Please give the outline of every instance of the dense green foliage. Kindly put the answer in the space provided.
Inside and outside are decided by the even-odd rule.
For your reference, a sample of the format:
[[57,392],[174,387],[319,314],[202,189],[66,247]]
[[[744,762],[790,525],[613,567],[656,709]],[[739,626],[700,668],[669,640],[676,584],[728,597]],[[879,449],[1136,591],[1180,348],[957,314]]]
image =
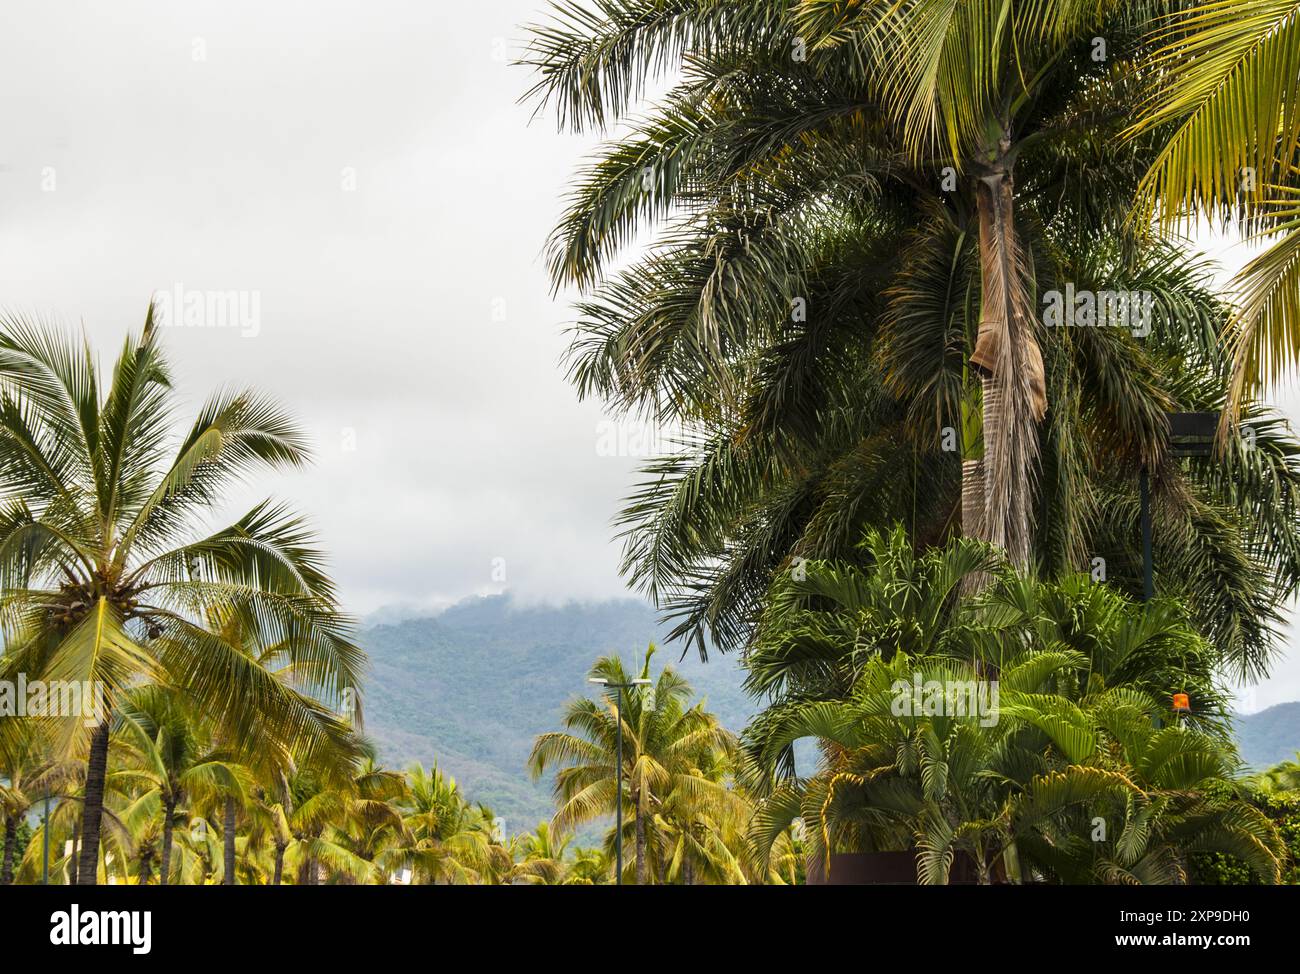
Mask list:
[[[1152,20],[1164,3],[843,4],[778,0],[625,0],[601,5],[559,4],[525,59],[538,73],[533,95],[567,127],[606,132],[627,123],[579,172],[550,244],[555,283],[580,287],[570,364],[577,389],[618,413],[681,423],[681,447],[648,463],[622,514],[626,575],[678,621],[675,635],[730,650],[745,646],[771,580],[798,559],[845,557],[865,528],[904,523],[919,547],[959,533],[1001,543],[1016,563],[1063,575],[1102,564],[1109,580],[1132,595],[1141,590],[1137,484],[1142,466],[1152,471],[1158,589],[1185,602],[1195,622],[1241,673],[1266,673],[1277,608],[1300,581],[1299,446],[1277,420],[1246,403],[1247,426],[1213,462],[1172,456],[1166,412],[1220,409],[1228,393],[1228,364],[1217,339],[1230,314],[1208,268],[1177,240],[1137,233],[1128,216],[1139,181],[1158,156],[1167,127],[1123,138],[1143,105]],[[1067,290],[1149,295],[1150,328],[1044,327],[1042,297]],[[642,85],[660,80],[671,85],[663,98],[642,105]]]
[[[769,701],[744,738],[754,764],[774,784],[753,822],[758,850],[798,818],[804,822],[809,854],[821,863],[840,853],[915,851],[919,882],[948,883],[957,857],[972,864],[980,882],[1186,883],[1193,852],[1225,851],[1245,862],[1258,882],[1279,882],[1287,859],[1283,840],[1267,817],[1226,788],[1238,767],[1213,651],[1171,604],[1134,605],[1109,587],[1078,578],[1049,583],[1017,574],[988,545],[963,539],[916,557],[903,531],[866,537],[856,563],[811,563],[775,584],[748,660],[751,688]],[[823,758],[811,778],[788,777],[788,748],[802,737],[817,737]],[[920,702],[922,685],[968,694]],[[1175,711],[1174,694],[1188,695],[1191,713]],[[975,577],[985,579],[977,594],[961,595]]]

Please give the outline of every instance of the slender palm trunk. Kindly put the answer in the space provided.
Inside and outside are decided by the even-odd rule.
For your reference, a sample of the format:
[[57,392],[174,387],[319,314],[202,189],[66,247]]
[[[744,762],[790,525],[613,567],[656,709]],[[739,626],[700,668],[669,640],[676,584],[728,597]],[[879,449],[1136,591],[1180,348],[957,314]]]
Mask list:
[[75,882],[79,885],[97,885],[97,877],[106,772],[110,725],[107,717],[96,729],[92,735],[86,776],[81,845]]
[[168,886],[173,838],[173,820],[177,801],[176,797],[171,797],[164,803],[164,817],[160,859],[160,885]]
[[645,885],[647,877],[646,846],[647,837],[644,817],[639,806],[634,809],[635,821],[635,859],[636,885]]
[[223,885],[235,885],[235,872],[236,864],[235,841],[236,808],[233,796],[227,796],[225,800],[223,826],[223,860],[224,866]]
[[140,858],[140,863],[138,875],[138,885],[148,885],[152,876],[152,864],[151,847],[147,846],[142,852]]
[[[1036,334],[1034,302],[1030,290],[1027,260],[1017,237],[1014,220],[1014,189],[1009,139],[1003,137],[977,183],[982,298],[979,337],[970,361],[982,376],[984,457],[980,471],[984,492],[983,518],[970,517],[978,536],[1004,549],[1014,566],[1027,567],[1030,555],[1032,494],[1038,456],[1037,427],[1046,410],[1044,365]],[[966,515],[967,491],[963,490],[963,508]],[[977,475],[973,467],[962,474]]]
[[78,860],[80,845],[81,823],[79,820],[74,835],[72,852],[69,865],[71,885],[78,885]]
[[17,816],[6,814],[4,822],[3,861],[0,867],[0,885],[11,885],[13,881],[15,852],[17,839]]
[[276,886],[281,885],[283,872],[284,860],[286,849],[286,845],[281,842],[276,842],[273,880],[272,885]]

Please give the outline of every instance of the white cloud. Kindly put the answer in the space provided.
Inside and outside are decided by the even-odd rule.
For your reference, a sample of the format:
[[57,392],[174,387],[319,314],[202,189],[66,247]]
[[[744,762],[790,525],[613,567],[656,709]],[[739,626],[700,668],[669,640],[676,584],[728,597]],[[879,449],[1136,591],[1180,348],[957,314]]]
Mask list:
[[[364,3],[132,0],[107,5],[86,0],[10,10],[0,41],[0,118],[0,305],[81,322],[107,358],[127,327],[138,327],[149,293],[163,287],[258,291],[263,322],[255,339],[229,329],[173,329],[167,337],[192,406],[219,384],[253,384],[283,399],[314,433],[318,466],[268,486],[312,514],[330,548],[345,597],[357,612],[391,602],[430,604],[503,587],[492,575],[493,558],[505,558],[506,584],[523,600],[603,597],[622,593],[610,521],[637,465],[635,458],[600,456],[596,446],[599,409],[577,403],[559,368],[567,308],[551,299],[541,253],[574,163],[587,146],[515,102],[531,81],[525,69],[509,66],[524,24],[539,18],[540,0],[458,4],[379,0]],[[1255,697],[1260,705],[1300,696],[1300,659],[1293,653]]]

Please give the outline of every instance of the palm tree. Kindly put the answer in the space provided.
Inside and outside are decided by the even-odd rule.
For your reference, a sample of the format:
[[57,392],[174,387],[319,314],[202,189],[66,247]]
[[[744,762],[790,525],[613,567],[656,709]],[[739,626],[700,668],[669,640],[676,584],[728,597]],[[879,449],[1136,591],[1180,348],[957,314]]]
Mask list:
[[[1228,782],[1235,766],[1226,695],[1219,682],[1220,657],[1169,602],[1136,607],[1113,589],[1079,577],[1044,583],[1000,565],[996,549],[964,538],[917,557],[901,528],[889,536],[871,534],[863,541],[860,564],[809,563],[806,577],[776,582],[748,661],[748,688],[767,703],[744,737],[762,802],[752,830],[761,856],[800,817],[808,827],[809,857],[828,865],[833,851],[916,851],[922,882],[947,882],[955,857],[964,857],[984,883],[1001,874],[1019,882],[1032,871],[1067,882],[1185,881],[1186,852],[1211,845],[1239,855],[1251,847],[1258,876],[1276,882],[1277,841],[1258,816],[1207,787]],[[920,686],[1001,687],[989,714],[896,706]],[[803,780],[790,777],[790,747],[803,736],[819,739],[823,760],[816,774]],[[1097,814],[1110,823],[1111,839],[1080,840]],[[974,572],[990,577],[980,594],[963,597],[963,580]],[[1172,695],[1185,692],[1194,703],[1192,715],[1175,714]]]
[[[204,535],[201,521],[232,481],[255,471],[303,465],[307,456],[301,434],[276,406],[253,392],[220,393],[207,402],[173,454],[169,454],[173,392],[151,305],[141,335],[127,338],[106,384],[85,341],[11,316],[0,323],[0,465],[5,470],[0,537],[0,624],[7,652],[0,663],[5,675],[23,671],[35,678],[75,681],[104,689],[105,711],[89,733],[79,717],[61,722],[63,746],[86,756],[86,783],[78,881],[96,883],[111,718],[129,688],[142,680],[173,684],[200,706],[227,741],[272,737],[295,751],[323,756],[353,753],[347,727],[305,693],[333,702],[358,684],[363,655],[350,641],[319,553],[301,522],[282,506],[262,502],[226,528]],[[208,612],[219,608],[269,644],[283,645],[294,663],[297,693],[208,629]]]
[[848,700],[800,704],[783,722],[785,739],[812,734],[823,740],[825,764],[811,780],[783,784],[755,818],[754,836],[760,852],[798,815],[809,825],[811,855],[830,868],[831,854],[843,850],[914,850],[920,883],[947,883],[959,856],[972,864],[979,882],[1036,880],[1070,883],[1186,883],[1189,855],[1220,850],[1244,858],[1262,882],[1278,883],[1286,849],[1274,826],[1250,804],[1218,795],[1213,786],[1229,782],[1235,760],[1223,742],[1199,731],[1160,721],[1167,709],[1133,687],[1098,688],[1083,679],[1088,660],[1072,650],[1030,649],[1004,661],[999,708],[989,721],[982,714],[898,708],[900,686],[909,691],[914,679],[958,686],[986,680],[986,673],[965,661],[896,655],[868,660]]
[[386,860],[379,859],[381,832],[403,828],[399,804],[406,788],[401,774],[378,767],[369,752],[344,778],[299,766],[287,779],[291,808],[282,808],[285,824],[285,845],[282,864],[296,871],[298,885],[317,885],[322,880],[354,884],[384,881]]
[[1201,220],[1233,223],[1253,239],[1270,244],[1266,250],[1245,264],[1233,285],[1240,303],[1225,335],[1234,359],[1230,417],[1251,389],[1282,378],[1300,358],[1300,168],[1300,84],[1289,67],[1300,54],[1300,4],[1262,0],[1203,0],[1181,5],[1152,28],[1153,64],[1149,101],[1130,129],[1139,136],[1159,126],[1174,129],[1143,181],[1139,212],[1144,217],[1156,216],[1163,227]]
[[479,882],[501,864],[493,848],[495,843],[492,817],[485,818],[481,807],[473,805],[466,800],[453,777],[443,773],[435,763],[427,772],[422,765],[416,764],[407,770],[407,790],[400,802],[406,844],[401,851],[401,862],[412,869],[412,882],[464,884]]
[[34,733],[34,726],[17,718],[5,718],[6,732],[0,739],[0,826],[3,830],[3,857],[0,863],[0,885],[10,885],[14,879],[19,827],[29,811],[39,800],[63,791],[76,777],[75,767],[71,763],[56,760],[50,757],[43,741]]
[[1248,778],[1247,782],[1254,791],[1267,795],[1289,792],[1300,792],[1300,752],[1298,752],[1295,760],[1284,761]]
[[[1004,666],[1003,655],[1025,645],[1069,649],[1089,661],[1088,677],[1102,686],[1126,685],[1166,701],[1183,691],[1195,702],[1195,723],[1222,740],[1231,738],[1227,697],[1219,682],[1222,653],[1197,634],[1175,602],[1161,600],[1139,608],[1111,587],[1078,575],[1055,582],[1029,578],[1010,571],[995,550],[983,543],[961,538],[917,556],[901,526],[889,533],[868,532],[852,562],[808,562],[800,578],[781,576],[773,585],[746,662],[746,689],[766,704],[744,733],[746,749],[762,771],[787,778],[793,771],[793,750],[774,746],[790,713],[809,705],[846,699],[870,659],[890,660],[895,654],[981,661],[993,672]],[[976,573],[991,579],[979,598],[962,597],[965,580]]]
[[607,885],[613,872],[613,861],[604,849],[579,847],[574,850],[572,858],[567,865],[566,873],[563,881],[563,885]]
[[[1294,512],[1295,442],[1268,416],[1253,419],[1249,437],[1268,440],[1264,453],[1234,449],[1223,467],[1168,456],[1167,412],[1220,409],[1228,386],[1216,335],[1228,314],[1204,265],[1162,242],[1131,238],[1127,204],[1160,148],[1163,129],[1123,144],[1119,137],[1140,104],[1146,16],[1161,4],[1063,4],[1049,27],[1042,7],[1016,5],[1003,24],[986,21],[999,6],[621,0],[592,11],[567,3],[535,36],[527,61],[541,73],[532,94],[573,128],[603,128],[624,117],[647,75],[659,69],[681,82],[583,170],[550,247],[553,278],[584,290],[571,351],[572,377],[583,395],[600,395],[621,415],[683,425],[681,448],[650,463],[622,515],[626,574],[679,621],[672,635],[730,650],[744,645],[771,578],[806,559],[847,555],[865,527],[907,523],[918,546],[940,543],[956,530],[1007,544],[1017,564],[1031,556],[1052,573],[1076,572],[1102,557],[1113,581],[1140,592],[1137,482],[1146,467],[1156,491],[1158,561],[1215,641],[1232,642],[1240,670],[1257,676],[1267,665],[1273,609],[1300,578]],[[1067,286],[1153,295],[1153,331],[1142,339],[1117,328],[1040,328],[1033,320],[1038,293]],[[642,258],[611,272],[613,257],[656,222],[665,228]],[[1040,385],[1052,412],[1038,424]],[[1105,37],[1106,57],[1094,60],[1095,36]],[[988,76],[971,79],[972,64],[989,64]],[[947,65],[928,77],[917,65]]]
[[[649,881],[650,849],[654,821],[669,795],[678,790],[686,794],[720,794],[725,786],[696,775],[700,766],[733,746],[732,737],[700,703],[687,707],[693,690],[671,667],[663,669],[650,690],[632,692],[610,689],[601,703],[586,697],[568,704],[562,721],[567,731],[542,734],[536,739],[527,765],[535,778],[551,767],[559,767],[555,782],[555,795],[560,805],[551,828],[564,831],[614,812],[618,801],[626,807],[625,829],[631,831],[634,844],[634,874],[638,886]],[[620,657],[602,657],[591,668],[590,675],[614,685],[631,683]],[[617,789],[617,717],[620,705],[623,722],[623,793]],[[639,678],[650,679],[651,645],[638,668]],[[623,698],[616,705],[615,692]]]
[[534,832],[520,837],[519,850],[521,857],[511,876],[516,880],[531,885],[561,885],[567,880],[566,855],[573,836],[556,832],[548,822],[539,822]]
[[117,714],[122,767],[110,775],[118,780],[135,780],[157,796],[161,818],[159,862],[159,885],[168,885],[172,872],[173,834],[178,815],[184,815],[189,798],[210,801],[219,795],[240,795],[246,790],[250,772],[229,754],[213,746],[203,727],[186,705],[185,697],[164,687],[148,686],[131,691]]

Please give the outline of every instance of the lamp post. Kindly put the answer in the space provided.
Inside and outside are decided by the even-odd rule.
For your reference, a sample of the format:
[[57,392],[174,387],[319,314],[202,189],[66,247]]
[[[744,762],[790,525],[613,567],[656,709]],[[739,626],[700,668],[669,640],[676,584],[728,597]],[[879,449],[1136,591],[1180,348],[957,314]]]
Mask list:
[[[1167,414],[1170,430],[1170,454],[1177,457],[1208,456],[1213,453],[1213,444],[1220,417],[1218,412],[1185,412]],[[1144,465],[1140,473],[1140,499],[1143,558],[1143,602],[1149,602],[1154,597],[1151,502],[1148,470]]]
[[589,678],[587,682],[600,685],[617,691],[615,698],[616,703],[617,745],[616,786],[616,885],[622,885],[623,864],[622,841],[622,796],[623,758],[623,742],[621,704],[623,692],[637,686],[651,685],[650,679],[636,679],[626,683],[613,683],[604,678]]
[[49,854],[50,804],[50,794],[48,786],[44,798],[44,808],[42,832],[43,840],[42,885],[49,885]]

